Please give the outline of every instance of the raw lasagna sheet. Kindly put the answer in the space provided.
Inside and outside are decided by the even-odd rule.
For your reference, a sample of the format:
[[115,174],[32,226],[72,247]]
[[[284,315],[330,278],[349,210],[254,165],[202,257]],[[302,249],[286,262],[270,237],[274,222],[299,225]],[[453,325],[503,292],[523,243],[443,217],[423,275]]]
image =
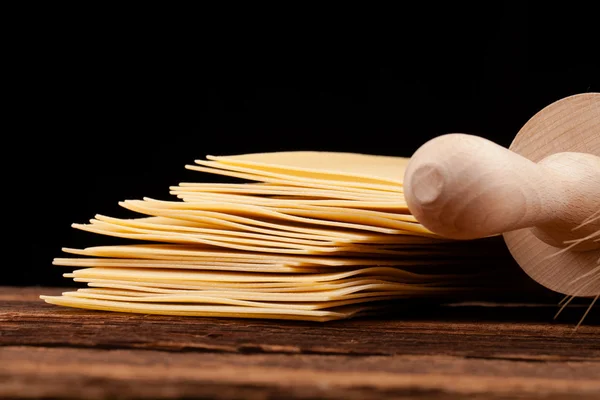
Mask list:
[[152,280],[167,281],[200,282],[217,282],[221,283],[230,282],[240,283],[245,282],[258,283],[262,282],[279,283],[294,283],[299,282],[310,283],[333,281],[355,276],[385,276],[391,279],[420,281],[426,279],[431,276],[426,274],[420,275],[397,268],[387,267],[375,267],[347,270],[336,272],[304,274],[288,274],[240,272],[180,270],[172,269],[120,268],[101,268],[97,267],[76,270],[66,276],[77,278],[82,277],[112,279],[128,279],[140,281]]
[[403,197],[396,192],[370,191],[340,187],[335,187],[324,189],[274,183],[257,182],[237,183],[182,182],[170,188],[172,194],[176,195],[181,194],[200,194],[204,193],[223,194],[233,194],[251,196],[266,196],[286,198],[291,198],[315,200],[343,200],[373,202],[385,202],[392,203],[403,202]]
[[[89,288],[118,288],[133,291],[153,293],[170,293],[225,290],[226,293],[251,292],[283,295],[287,293],[307,293],[322,292],[341,289],[361,287],[368,287],[365,285],[410,285],[411,282],[394,281],[385,276],[371,276],[367,277],[354,277],[324,282],[313,282],[255,283],[243,282],[239,283],[221,282],[185,282],[179,283],[169,282],[165,283],[155,280],[140,281],[94,278],[73,278],[77,282],[86,282]],[[437,286],[433,283],[419,283],[423,286]],[[442,282],[432,280],[438,285]],[[443,281],[444,284],[449,281]]]
[[348,187],[362,187],[370,189],[392,190],[402,186],[404,172],[408,163],[408,158],[336,152],[291,151],[291,152],[260,153],[225,156],[207,156],[206,158],[212,161],[197,160],[196,163],[203,164],[216,165],[220,168],[229,168],[238,167],[254,173],[281,177],[285,179],[324,182],[329,182]]
[[471,253],[465,253],[465,249],[458,249],[457,254],[453,254],[454,258],[444,258],[452,250],[452,246],[433,246],[429,248],[419,245],[412,247],[404,248],[404,252],[399,257],[355,257],[311,255],[278,254],[238,251],[191,245],[151,244],[135,244],[131,245],[96,246],[83,249],[66,248],[62,250],[70,254],[93,257],[107,257],[128,260],[136,259],[145,260],[185,261],[189,262],[198,261],[208,262],[213,261],[241,264],[246,263],[280,263],[287,266],[310,267],[356,267],[376,265],[388,266],[419,265],[426,266],[434,264],[438,265],[443,264],[454,265],[465,260]]
[[296,310],[256,307],[201,305],[161,304],[151,303],[151,304],[126,301],[115,301],[73,297],[69,296],[41,296],[47,303],[69,307],[119,312],[182,316],[211,317],[248,318],[273,319],[300,320],[323,322],[333,320],[350,318],[370,311],[369,307],[365,305],[341,307],[334,310]]

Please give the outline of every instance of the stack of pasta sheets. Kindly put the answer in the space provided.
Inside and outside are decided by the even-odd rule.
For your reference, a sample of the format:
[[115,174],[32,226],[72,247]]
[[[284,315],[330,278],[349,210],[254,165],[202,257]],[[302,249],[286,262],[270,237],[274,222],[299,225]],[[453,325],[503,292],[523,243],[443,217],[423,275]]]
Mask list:
[[498,278],[511,279],[494,260],[495,247],[485,240],[468,242],[451,241],[436,236],[421,225],[410,213],[404,199],[402,180],[408,158],[346,153],[298,151],[207,157],[186,167],[202,174],[217,174],[225,178],[223,183],[191,182],[172,187],[168,200],[146,198],[122,201],[121,205],[138,216],[124,219],[98,215],[86,224],[72,224],[77,229],[122,239],[122,244],[98,246],[81,249],[63,248],[68,255],[54,260],[55,265],[74,267],[66,276],[87,286],[58,296],[41,296],[46,302],[70,307],[151,314],[291,319],[322,321],[352,317],[393,308],[397,302],[409,299],[460,299],[501,287]]

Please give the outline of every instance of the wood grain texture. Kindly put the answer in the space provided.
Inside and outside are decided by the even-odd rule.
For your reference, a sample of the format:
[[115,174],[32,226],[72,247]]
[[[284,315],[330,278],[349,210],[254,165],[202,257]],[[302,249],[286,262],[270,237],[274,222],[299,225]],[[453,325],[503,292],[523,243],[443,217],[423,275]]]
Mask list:
[[142,351],[124,350],[106,351],[85,349],[0,347],[0,357],[4,360],[0,368],[0,396],[16,398],[65,397],[86,398],[205,398],[238,399],[292,398],[297,399],[432,398],[508,398],[522,397],[551,399],[558,398],[593,398],[600,393],[600,369],[598,362],[574,362],[567,364],[553,361],[540,363],[458,358],[449,356],[393,357],[378,356],[308,355],[256,354],[241,356],[230,354],[183,353],[169,354],[158,351]]
[[[405,173],[405,195],[410,211],[425,227],[442,236],[458,239],[471,239],[503,234],[511,253],[520,265],[533,279],[552,290],[569,295],[586,296],[600,295],[600,279],[589,279],[578,284],[571,284],[575,279],[591,271],[596,267],[600,249],[600,242],[587,238],[600,230],[600,218],[582,227],[582,223],[600,210],[600,93],[586,93],[565,98],[548,106],[531,118],[519,133],[509,150],[481,137],[462,134],[443,135],[425,143],[412,156]],[[577,246],[556,257],[551,257],[575,240],[581,240]]]
[[556,307],[481,305],[476,304],[439,307],[407,308],[386,317],[320,323],[207,318],[183,318],[154,315],[140,315],[57,308],[38,300],[40,294],[57,294],[61,288],[0,288],[0,398],[204,398],[255,399],[274,398],[299,399],[426,398],[445,399],[478,398],[500,399],[505,398],[598,398],[600,394],[600,317],[594,310],[584,325],[574,334],[573,327],[584,308],[567,309],[564,320],[551,321]]

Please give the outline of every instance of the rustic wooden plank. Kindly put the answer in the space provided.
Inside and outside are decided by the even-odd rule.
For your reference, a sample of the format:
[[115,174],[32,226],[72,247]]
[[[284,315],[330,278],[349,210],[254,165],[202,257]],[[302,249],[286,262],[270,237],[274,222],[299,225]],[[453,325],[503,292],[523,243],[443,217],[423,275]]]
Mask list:
[[448,356],[375,356],[263,354],[177,353],[148,350],[113,350],[25,347],[0,347],[0,398],[162,398],[196,398],[263,399],[267,398],[310,399],[418,398],[451,399],[482,398],[597,399],[600,395],[600,362],[544,362],[470,359]]
[[39,293],[54,294],[62,289],[36,288],[27,289],[1,288],[0,293],[0,346],[40,346],[125,349],[147,349],[177,352],[272,353],[305,354],[376,355],[442,355],[475,358],[537,360],[600,360],[600,328],[593,316],[574,334],[574,321],[553,323],[551,318],[554,308],[459,307],[406,309],[393,316],[322,323],[241,319],[192,318],[79,310],[48,305],[38,299]]

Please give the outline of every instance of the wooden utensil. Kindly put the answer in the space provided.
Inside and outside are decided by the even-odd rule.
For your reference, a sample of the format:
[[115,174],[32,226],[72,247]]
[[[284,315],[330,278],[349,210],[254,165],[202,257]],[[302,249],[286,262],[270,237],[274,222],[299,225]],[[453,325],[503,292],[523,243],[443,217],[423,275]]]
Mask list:
[[523,126],[508,149],[480,137],[462,134],[443,135],[424,144],[411,158],[404,177],[405,196],[411,213],[426,227],[436,233],[450,238],[469,239],[502,234],[512,255],[527,274],[549,289],[569,295],[587,297],[600,295],[600,160],[600,93],[585,93],[564,98],[549,105],[537,113]]

